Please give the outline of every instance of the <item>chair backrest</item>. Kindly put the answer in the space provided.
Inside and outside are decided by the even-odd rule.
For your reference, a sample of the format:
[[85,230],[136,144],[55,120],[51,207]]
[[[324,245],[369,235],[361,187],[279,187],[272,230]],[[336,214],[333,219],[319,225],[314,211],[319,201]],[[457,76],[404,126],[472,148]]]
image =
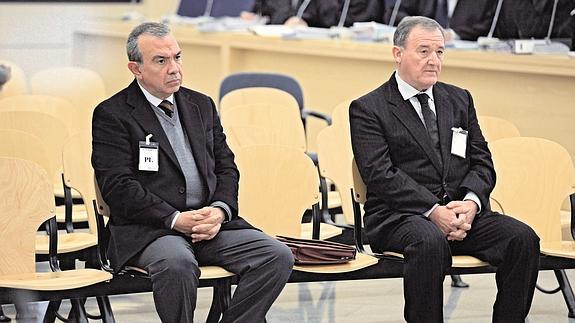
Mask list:
[[332,116],[333,124],[321,130],[317,137],[317,149],[320,174],[324,177],[328,178],[333,181],[340,195],[342,211],[348,223],[353,223],[353,212],[351,192],[353,185],[353,179],[351,169],[353,154],[351,143],[350,130],[347,114],[350,103],[346,101],[335,108]]
[[106,98],[106,94],[104,82],[101,76],[94,71],[85,68],[75,67],[54,67],[37,72],[31,77],[30,82],[31,90],[32,94],[49,95],[61,97],[70,101],[77,109],[79,113],[78,116],[83,120],[82,122],[87,129],[91,129],[91,120],[93,109],[102,101]]
[[0,157],[0,207],[0,233],[2,244],[2,252],[0,252],[0,275],[35,273],[35,237],[39,226],[54,215],[55,206],[53,194],[53,186],[45,171],[39,166],[33,162],[19,159]]
[[265,145],[243,147],[236,152],[236,160],[240,173],[239,205],[240,215],[256,227],[271,235],[282,235],[294,237],[300,237],[302,216],[307,208],[319,202],[319,195],[317,171],[311,159],[300,150],[292,147]]
[[354,158],[352,164],[353,189],[354,197],[354,201],[360,204],[364,204],[367,199],[367,187],[362,178]]
[[504,119],[498,117],[488,116],[478,116],[478,121],[481,128],[483,134],[487,142],[490,143],[500,139],[518,137],[521,135],[517,127],[512,123]]
[[36,136],[19,130],[9,129],[0,129],[0,138],[2,138],[2,143],[0,146],[0,157],[9,157],[32,161],[40,166],[53,178],[59,172],[58,165],[54,165],[54,160],[50,156],[42,140]]
[[28,93],[27,79],[25,74],[21,67],[16,64],[12,62],[0,59],[0,65],[8,66],[10,69],[10,78],[7,83],[5,83],[0,93],[0,99],[3,98],[15,95],[19,95]]
[[266,87],[252,87],[248,88],[237,89],[227,93],[221,100],[219,107],[220,112],[227,108],[242,105],[253,104],[272,103],[277,105],[294,106],[298,107],[297,102],[293,96],[282,90]]
[[491,197],[501,204],[504,212],[530,225],[537,233],[542,241],[561,241],[561,232],[560,213],[562,202],[572,190],[572,184],[575,178],[575,173],[572,160],[568,151],[557,143],[542,138],[517,137],[498,140],[490,144],[497,175],[497,183]]
[[212,1],[212,7],[208,15],[214,17],[238,17],[242,11],[250,11],[254,4],[255,0],[181,0],[177,12],[177,14],[181,16],[196,17],[204,15],[208,3]]
[[[33,135],[40,139],[45,147],[52,165],[59,171],[61,168],[61,157],[63,144],[69,136],[68,129],[62,121],[46,113],[35,111],[0,111],[0,129],[10,129],[22,131]],[[49,174],[54,177],[54,183],[61,184],[60,172],[57,174]]]
[[79,118],[77,110],[70,101],[63,98],[46,95],[16,95],[0,99],[0,111],[12,111],[16,110],[31,111],[36,111],[43,112],[63,121],[71,133],[77,133],[85,130],[81,129],[82,125]]
[[276,105],[272,103],[264,103],[260,104],[255,104],[241,105],[227,108],[221,111],[222,123],[225,132],[229,140],[230,147],[235,151],[240,147],[265,144],[280,145],[294,147],[305,153],[306,149],[306,141],[304,129],[299,117],[299,112],[296,106],[290,106]]
[[64,145],[62,155],[64,180],[66,185],[78,191],[85,202],[88,216],[88,223],[91,233],[97,234],[96,217],[94,208],[92,206],[92,201],[96,200],[96,194],[94,178],[94,172],[91,165],[91,152],[90,135],[84,133],[70,137]]
[[282,74],[270,73],[247,72],[245,73],[240,73],[232,74],[224,78],[220,86],[219,96],[220,100],[229,92],[242,88],[257,87],[267,87],[279,89],[289,93],[296,99],[296,100],[301,111],[304,107],[304,102],[303,91],[297,80],[290,76]]

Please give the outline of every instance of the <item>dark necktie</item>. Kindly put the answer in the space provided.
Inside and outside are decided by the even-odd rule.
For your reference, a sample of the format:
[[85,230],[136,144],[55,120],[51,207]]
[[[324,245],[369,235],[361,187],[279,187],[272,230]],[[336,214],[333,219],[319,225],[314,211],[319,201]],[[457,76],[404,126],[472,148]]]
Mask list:
[[428,103],[428,95],[425,93],[420,93],[416,95],[416,97],[420,103],[423,117],[425,126],[430,137],[433,145],[435,149],[440,161],[442,160],[440,152],[440,146],[438,129],[436,115],[431,109]]
[[164,100],[157,106],[165,112],[167,116],[172,117],[174,111],[173,110],[173,104],[166,100]]
[[435,16],[435,20],[444,28],[448,28],[449,26],[449,21],[447,4],[447,0],[437,0],[436,5]]

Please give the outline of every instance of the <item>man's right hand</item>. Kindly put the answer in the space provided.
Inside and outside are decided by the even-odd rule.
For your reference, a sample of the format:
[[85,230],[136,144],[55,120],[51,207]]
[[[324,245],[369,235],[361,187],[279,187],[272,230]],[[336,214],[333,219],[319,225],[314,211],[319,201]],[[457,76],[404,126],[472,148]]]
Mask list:
[[181,212],[179,216],[174,225],[173,229],[187,235],[191,235],[193,231],[193,227],[197,226],[204,220],[209,217],[206,214],[193,211],[184,211],[186,212]]

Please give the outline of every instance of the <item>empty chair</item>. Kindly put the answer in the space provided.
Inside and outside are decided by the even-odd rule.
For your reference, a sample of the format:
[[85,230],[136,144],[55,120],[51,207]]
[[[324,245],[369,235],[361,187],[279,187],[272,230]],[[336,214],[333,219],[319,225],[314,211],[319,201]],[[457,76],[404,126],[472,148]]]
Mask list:
[[[575,201],[575,194],[572,187],[575,177],[575,172],[572,159],[567,150],[557,143],[541,138],[519,137],[498,140],[490,144],[494,163],[498,176],[492,196],[504,213],[514,217],[527,224],[534,229],[540,238],[540,252],[545,255],[563,258],[575,259],[575,242],[571,240],[565,240],[562,235],[560,210],[564,199],[569,196],[571,200],[571,219],[575,215],[573,208]],[[572,310],[574,296],[564,269],[553,269],[560,287],[548,292],[537,285],[538,289],[546,293],[553,293],[561,290],[570,310],[570,316],[574,314]],[[571,228],[571,235],[575,231],[572,223]]]
[[91,128],[91,119],[93,108],[107,97],[104,83],[100,75],[94,71],[85,68],[75,67],[53,67],[38,72],[33,75],[30,80],[31,94],[59,96],[68,100],[78,109],[78,117],[82,120],[81,127],[90,130]]
[[[234,152],[244,147],[256,145],[275,145],[292,147],[304,153],[306,149],[304,130],[299,118],[299,111],[293,99],[288,98],[287,102],[291,101],[291,105],[278,105],[273,103],[246,104],[227,107],[221,110],[222,125],[227,136],[228,143]],[[341,230],[330,225],[320,224],[316,233],[319,237],[326,238],[341,234]],[[305,222],[301,227],[303,237],[314,236],[313,225]],[[234,91],[228,95],[232,97],[248,89]],[[316,171],[316,185],[319,185],[319,179]],[[261,91],[270,91],[270,89],[261,89]]]
[[306,147],[305,136],[302,124],[299,120],[299,113],[296,106],[282,106],[271,103],[262,103],[260,104],[249,104],[229,107],[221,111],[222,125],[227,136],[231,149],[237,149],[237,147],[261,144],[272,144],[296,147],[305,153]]
[[487,142],[490,143],[496,140],[507,138],[518,137],[521,135],[517,127],[512,123],[504,119],[498,117],[488,116],[478,116],[478,121],[483,134]]
[[[311,160],[301,150],[293,147],[264,145],[243,147],[236,152],[236,161],[241,174],[239,194],[239,207],[242,217],[268,234],[296,237],[301,233],[299,228],[302,215],[306,209],[313,206],[313,213],[319,212],[319,192],[317,184],[317,170]],[[322,273],[330,273],[351,271],[363,268],[377,263],[376,259],[369,256],[358,254],[357,259],[346,264],[325,266],[294,266],[294,270]]]
[[222,82],[220,86],[219,96],[220,100],[228,93],[236,89],[255,87],[266,87],[275,88],[289,93],[295,98],[298,104],[302,121],[305,128],[306,119],[309,117],[313,117],[321,119],[330,125],[331,121],[330,117],[325,114],[307,109],[304,103],[304,98],[303,91],[297,80],[290,76],[283,74],[273,73],[247,72],[245,73],[238,73],[227,76]]
[[0,59],[0,65],[3,65],[9,68],[10,72],[10,76],[8,81],[4,85],[0,91],[0,99],[11,96],[15,95],[19,95],[26,94],[28,91],[27,79],[25,74],[23,70],[16,64],[12,62]]
[[[0,253],[0,288],[13,289],[14,303],[23,303],[27,301],[25,291],[53,291],[75,289],[106,281],[112,278],[110,274],[104,271],[93,269],[82,269],[59,271],[56,252],[58,236],[54,216],[54,201],[52,183],[49,177],[41,167],[30,161],[10,158],[0,158],[0,171],[3,175],[0,179],[0,231],[2,235],[2,253]],[[36,272],[35,257],[35,238],[38,226],[49,220],[51,246],[50,251],[50,264],[52,269],[58,272]],[[81,300],[72,300],[72,307],[71,320],[86,321],[86,314]],[[111,317],[111,312],[101,313],[107,317]],[[106,306],[104,310],[110,310]]]
[[69,130],[71,134],[82,132],[87,130],[81,128],[81,124],[79,118],[79,111],[69,100],[59,97],[47,95],[35,95],[28,94],[24,95],[16,95],[0,99],[0,111],[12,111],[16,110],[29,111],[36,111],[48,114],[62,121]]

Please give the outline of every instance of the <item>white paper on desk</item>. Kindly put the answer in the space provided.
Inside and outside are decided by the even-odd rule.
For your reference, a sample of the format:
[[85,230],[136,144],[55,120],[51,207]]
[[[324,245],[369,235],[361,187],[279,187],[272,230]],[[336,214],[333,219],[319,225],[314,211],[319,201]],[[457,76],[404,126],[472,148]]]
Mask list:
[[289,26],[281,25],[259,25],[255,26],[250,26],[248,29],[256,35],[266,37],[273,37],[280,38],[287,34],[290,34],[294,32],[294,28]]
[[451,48],[457,50],[477,50],[480,48],[478,43],[476,41],[460,40],[452,40],[448,42],[447,41],[446,46],[447,48]]

